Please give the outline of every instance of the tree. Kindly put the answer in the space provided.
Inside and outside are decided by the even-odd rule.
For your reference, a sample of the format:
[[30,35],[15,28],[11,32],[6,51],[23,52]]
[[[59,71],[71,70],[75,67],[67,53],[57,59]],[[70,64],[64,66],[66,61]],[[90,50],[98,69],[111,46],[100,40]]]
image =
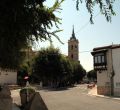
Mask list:
[[50,40],[51,42],[51,37],[52,35],[59,39],[57,35],[55,34],[59,31],[50,32],[50,30],[55,23],[56,28],[57,26],[58,28],[58,23],[60,23],[60,18],[56,17],[54,13],[57,9],[58,10],[63,0],[62,0],[59,2],[56,0],[56,1],[53,6],[49,8],[45,6],[43,4],[45,0],[5,0],[1,0],[0,7],[0,50],[0,67],[7,68],[17,68],[21,61],[22,61],[21,54],[21,49],[25,48],[36,41],[40,40],[42,41],[46,40]]
[[26,83],[25,79],[24,79],[27,75],[28,77],[28,70],[27,65],[24,65],[20,68],[19,69],[17,72],[17,84],[21,85],[25,85]]
[[87,76],[89,80],[93,80],[93,81],[97,79],[97,72],[94,70],[90,70],[87,74]]
[[61,83],[66,82],[70,76],[72,72],[72,71],[71,67],[72,68],[70,63],[65,56],[61,55],[61,52],[60,54],[59,49],[55,49],[54,47],[49,47],[45,49],[44,48],[39,51],[38,55],[35,59],[32,66],[33,69],[32,74],[32,78],[36,80],[38,82],[42,81],[43,83],[48,85],[52,84],[52,85],[56,86]]
[[58,87],[71,85],[76,83],[77,81],[77,83],[81,81],[86,72],[85,71],[81,65],[80,66],[79,62],[74,62],[70,60],[65,56],[60,53],[59,49],[57,49],[53,47],[49,47],[45,49],[44,48],[39,51],[38,55],[35,59],[32,66],[32,75],[31,77],[34,81],[38,82],[42,81],[44,83],[42,84],[51,85],[52,83],[52,86]]
[[[50,30],[55,23],[56,28],[60,22],[60,18],[56,17],[54,13],[56,10],[58,13],[58,9],[59,11],[61,3],[65,0],[61,0],[60,2],[57,0],[55,2],[51,8],[47,7],[43,4],[45,0],[1,0],[0,5],[0,52],[1,52],[0,57],[0,67],[7,68],[17,68],[19,64],[20,64],[22,60],[24,55],[21,54],[21,49],[25,48],[30,45],[31,45],[36,41],[40,40],[43,41],[47,40],[51,41],[51,36],[54,36],[60,41],[59,37],[55,34],[61,30],[56,30],[52,32]],[[101,13],[104,14],[107,20],[107,21],[111,21],[111,16],[116,14],[115,13],[113,10],[113,6],[114,0],[105,0],[93,0],[95,1],[90,0],[86,0],[86,6],[91,17],[90,18],[91,23],[93,23],[92,17],[93,17],[94,6],[99,5]],[[79,9],[79,5],[80,1],[82,4],[82,0],[76,0],[77,4],[77,9]]]
[[83,78],[86,74],[86,71],[85,70],[79,62],[76,62],[72,61],[73,71],[73,79],[72,79],[74,83],[80,83],[80,80],[81,82]]
[[113,5],[115,1],[116,0],[84,0],[86,1],[82,0],[76,0],[76,7],[78,11],[79,9],[80,2],[81,3],[85,2],[87,10],[88,10],[88,13],[90,13],[90,19],[91,23],[93,23],[93,19],[94,9],[95,6],[99,6],[99,7],[101,14],[103,14],[108,22],[111,22],[111,19],[112,15],[115,15],[115,13],[113,9]]

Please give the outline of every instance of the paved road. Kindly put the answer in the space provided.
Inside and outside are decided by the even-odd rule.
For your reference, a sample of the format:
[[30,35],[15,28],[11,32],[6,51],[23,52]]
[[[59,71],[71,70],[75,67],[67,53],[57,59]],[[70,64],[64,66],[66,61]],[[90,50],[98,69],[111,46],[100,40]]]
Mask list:
[[86,86],[85,86],[81,85],[83,86],[79,86],[72,88],[71,88],[68,90],[54,91],[44,90],[40,90],[40,93],[46,104],[49,110],[120,110],[120,100],[111,99],[109,98],[100,98],[102,97],[91,96],[87,94],[87,90]]

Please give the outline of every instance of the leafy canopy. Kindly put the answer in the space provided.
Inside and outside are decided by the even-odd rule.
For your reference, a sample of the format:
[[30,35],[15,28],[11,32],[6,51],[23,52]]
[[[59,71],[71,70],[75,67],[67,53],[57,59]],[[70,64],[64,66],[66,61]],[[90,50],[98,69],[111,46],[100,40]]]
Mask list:
[[73,84],[80,81],[84,76],[86,72],[80,64],[79,62],[75,62],[70,60],[65,56],[60,53],[59,49],[57,49],[53,47],[47,47],[49,48],[44,48],[39,51],[38,55],[35,59],[32,66],[32,77],[35,81],[39,82],[42,81],[43,83],[48,81],[49,85],[51,81],[53,83],[55,84],[58,83],[60,84],[63,83],[67,85],[69,84]]
[[87,10],[88,10],[88,13],[90,13],[90,20],[92,24],[93,22],[94,9],[95,11],[94,7],[96,6],[100,6],[99,7],[101,14],[103,14],[108,22],[111,22],[111,19],[112,15],[115,15],[115,13],[113,9],[113,5],[115,1],[116,0],[84,0],[86,1],[82,0],[76,0],[76,7],[78,11],[79,9],[80,2],[81,3],[85,2]]
[[59,79],[59,78],[62,79],[63,75],[66,71],[67,74],[70,70],[69,71],[70,67],[69,67],[70,65],[69,64],[63,55],[61,55],[59,49],[56,49],[52,47],[47,47],[49,48],[44,49],[46,48],[42,48],[39,52],[37,57],[36,57],[34,62],[33,63],[32,67],[33,71],[32,74],[34,78],[35,76],[38,80],[42,80],[42,82],[44,78],[47,80],[51,81]]
[[34,43],[34,41],[42,40],[50,40],[51,42],[51,36],[55,36],[59,41],[58,35],[57,37],[56,32],[59,32],[60,30],[52,32],[50,32],[50,30],[54,24],[57,28],[58,27],[58,23],[60,23],[60,18],[56,17],[54,13],[57,9],[58,10],[63,0],[60,1],[60,2],[57,0],[56,1],[53,6],[49,8],[49,7],[44,6],[43,2],[46,0],[1,0],[0,7],[0,66],[4,68],[17,68],[20,63],[21,59],[21,50],[29,45]]

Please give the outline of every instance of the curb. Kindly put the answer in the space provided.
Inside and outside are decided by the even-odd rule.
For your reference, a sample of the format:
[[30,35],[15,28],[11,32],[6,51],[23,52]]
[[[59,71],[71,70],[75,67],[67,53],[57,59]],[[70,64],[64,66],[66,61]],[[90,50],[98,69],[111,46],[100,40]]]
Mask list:
[[[89,97],[90,96],[94,96],[98,97],[111,99],[118,100],[120,101],[120,97],[108,96],[95,94],[90,92],[93,90],[91,89],[92,90],[88,92]],[[97,92],[96,91],[96,93],[97,93]]]

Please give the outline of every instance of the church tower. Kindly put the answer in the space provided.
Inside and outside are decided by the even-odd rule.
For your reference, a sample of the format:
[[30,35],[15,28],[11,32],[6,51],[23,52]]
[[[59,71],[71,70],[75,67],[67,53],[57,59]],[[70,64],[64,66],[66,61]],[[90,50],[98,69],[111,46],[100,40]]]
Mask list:
[[79,43],[78,39],[76,39],[74,31],[74,27],[73,25],[72,37],[71,35],[70,40],[68,40],[68,55],[69,59],[71,59],[75,61],[79,61]]

